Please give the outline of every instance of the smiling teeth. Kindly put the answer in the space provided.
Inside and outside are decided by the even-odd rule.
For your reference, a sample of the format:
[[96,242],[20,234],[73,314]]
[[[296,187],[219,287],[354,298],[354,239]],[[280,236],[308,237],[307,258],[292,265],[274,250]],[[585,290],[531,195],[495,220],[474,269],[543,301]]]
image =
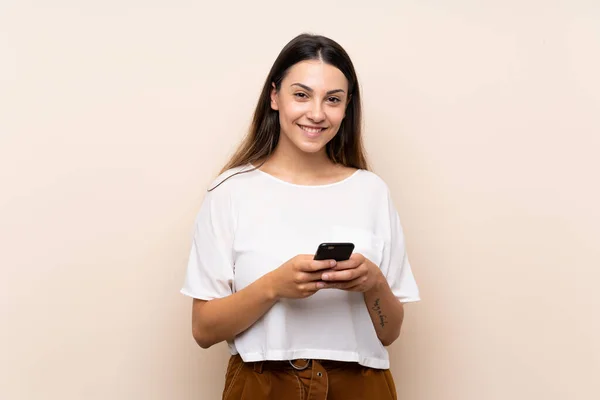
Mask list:
[[317,133],[323,130],[323,128],[310,128],[305,126],[301,126],[302,129],[310,133]]

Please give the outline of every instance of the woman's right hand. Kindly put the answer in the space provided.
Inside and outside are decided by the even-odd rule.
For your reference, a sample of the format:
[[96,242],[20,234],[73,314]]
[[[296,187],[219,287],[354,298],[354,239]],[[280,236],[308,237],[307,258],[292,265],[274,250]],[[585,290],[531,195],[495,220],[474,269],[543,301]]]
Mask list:
[[305,298],[311,296],[324,286],[321,277],[325,270],[333,268],[336,264],[335,260],[314,260],[314,255],[298,255],[285,263],[275,270],[269,273],[268,276],[275,299],[286,298]]

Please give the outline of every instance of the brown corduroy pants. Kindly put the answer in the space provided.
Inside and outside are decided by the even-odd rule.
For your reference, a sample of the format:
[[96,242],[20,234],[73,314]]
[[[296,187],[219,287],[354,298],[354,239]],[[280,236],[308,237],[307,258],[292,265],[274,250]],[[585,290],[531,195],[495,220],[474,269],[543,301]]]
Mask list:
[[293,367],[288,361],[243,362],[239,355],[234,355],[230,359],[226,375],[226,380],[222,400],[382,400],[397,400],[394,382],[390,371],[365,367],[355,363],[342,362],[323,360],[296,360]]

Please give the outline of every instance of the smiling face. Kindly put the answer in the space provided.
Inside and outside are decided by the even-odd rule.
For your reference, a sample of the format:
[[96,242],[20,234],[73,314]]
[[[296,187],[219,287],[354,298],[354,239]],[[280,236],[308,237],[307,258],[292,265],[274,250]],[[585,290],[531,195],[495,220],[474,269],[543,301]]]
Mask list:
[[273,88],[271,95],[271,107],[279,112],[279,118],[281,130],[279,145],[286,147],[292,145],[303,152],[312,153],[317,153],[325,150],[325,146],[337,133],[344,118],[348,100],[348,81],[342,72],[335,67],[318,60],[301,61],[291,67],[282,81],[278,91]]

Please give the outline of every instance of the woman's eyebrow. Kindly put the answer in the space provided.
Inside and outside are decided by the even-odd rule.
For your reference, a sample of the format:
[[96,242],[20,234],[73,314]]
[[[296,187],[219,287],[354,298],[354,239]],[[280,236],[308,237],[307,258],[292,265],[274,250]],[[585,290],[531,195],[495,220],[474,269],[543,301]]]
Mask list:
[[[314,90],[311,88],[303,84],[299,83],[294,83],[290,86],[298,86],[302,88],[307,91],[312,93]],[[335,89],[327,92],[326,94],[329,95],[341,92],[346,92],[342,89]]]

